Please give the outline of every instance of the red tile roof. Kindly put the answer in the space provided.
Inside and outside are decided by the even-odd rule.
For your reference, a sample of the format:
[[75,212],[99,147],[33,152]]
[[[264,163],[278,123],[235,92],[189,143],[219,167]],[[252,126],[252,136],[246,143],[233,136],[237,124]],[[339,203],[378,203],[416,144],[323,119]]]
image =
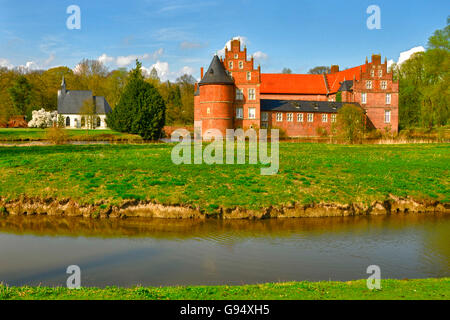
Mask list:
[[327,91],[323,75],[301,74],[261,74],[261,85],[260,89],[261,93],[274,94],[326,94]]
[[326,75],[326,83],[323,75],[307,74],[261,74],[261,86],[260,90],[262,94],[319,94],[336,93],[340,87],[340,83],[346,80],[353,80],[354,76],[358,81],[360,78],[360,67],[364,73],[366,69],[366,64],[335,73]]
[[336,93],[340,87],[340,83],[344,81],[345,80],[353,80],[355,76],[356,81],[360,79],[360,67],[364,73],[366,69],[366,64],[359,66],[341,71],[333,74],[328,74],[326,75],[330,93]]

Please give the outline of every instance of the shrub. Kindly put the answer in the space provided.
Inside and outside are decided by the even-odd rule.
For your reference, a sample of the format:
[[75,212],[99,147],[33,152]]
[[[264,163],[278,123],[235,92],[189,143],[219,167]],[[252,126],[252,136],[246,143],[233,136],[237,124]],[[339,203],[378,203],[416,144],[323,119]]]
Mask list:
[[46,134],[45,136],[47,140],[55,144],[63,144],[68,138],[68,136],[65,130],[66,129],[64,129],[57,127],[51,127],[46,130]]
[[337,130],[338,134],[345,140],[351,143],[354,143],[361,140],[364,132],[364,115],[363,110],[359,107],[355,105],[349,104],[344,104],[344,106],[338,110],[337,121]]
[[317,127],[316,130],[317,135],[321,137],[326,137],[328,136],[328,132],[326,128],[321,127]]
[[34,128],[46,128],[50,127],[54,124],[53,123],[57,121],[57,113],[56,111],[48,112],[44,110],[43,108],[39,110],[33,110],[32,113],[32,118],[29,122],[27,127]]

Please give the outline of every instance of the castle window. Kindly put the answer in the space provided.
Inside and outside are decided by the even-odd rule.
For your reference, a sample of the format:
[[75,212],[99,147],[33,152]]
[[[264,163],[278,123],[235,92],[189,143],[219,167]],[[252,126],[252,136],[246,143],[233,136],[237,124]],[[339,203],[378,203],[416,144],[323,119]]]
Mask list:
[[382,69],[379,69],[378,72],[378,76],[381,77],[382,77],[383,73]]
[[366,93],[362,93],[361,96],[361,102],[362,104],[366,104],[367,102],[367,95]]
[[283,121],[283,114],[281,113],[277,113],[276,116],[276,121],[279,122]]
[[238,89],[237,87],[236,92],[236,100],[243,100],[244,96],[243,95],[243,89]]
[[372,81],[371,80],[367,80],[366,83],[366,89],[372,89]]
[[381,81],[381,89],[385,90],[387,87],[387,81]]
[[254,108],[248,108],[248,118],[251,119],[255,119],[256,117],[256,109]]
[[239,69],[243,69],[244,68],[244,64],[243,61],[239,61]]
[[251,79],[251,72],[247,72],[247,80],[250,81]]
[[248,88],[248,99],[250,100],[254,100],[256,99],[255,94],[255,90],[254,88],[250,88],[249,90]]
[[313,122],[314,116],[314,114],[312,113],[308,113],[307,116],[307,121],[309,122]]
[[385,114],[384,121],[386,123],[390,123],[391,121],[391,111],[389,110],[385,110]]
[[266,112],[262,112],[261,115],[261,120],[264,121],[268,121],[268,113]]
[[233,69],[233,61],[230,61],[229,64],[229,69]]
[[336,122],[336,114],[332,114],[331,117],[331,122]]
[[238,119],[242,119],[243,117],[243,108],[241,107],[237,108],[236,109],[236,118]]
[[292,122],[293,120],[293,113],[287,113],[287,120],[288,122]]
[[326,114],[322,114],[322,122],[328,122],[328,115]]
[[298,113],[297,116],[297,122],[303,122],[304,121],[303,118],[303,113]]
[[389,104],[387,105],[391,104],[391,94],[389,93],[387,94],[386,95],[386,104]]
[[68,117],[70,116],[66,117],[66,122],[65,122],[67,127],[70,127],[70,117]]

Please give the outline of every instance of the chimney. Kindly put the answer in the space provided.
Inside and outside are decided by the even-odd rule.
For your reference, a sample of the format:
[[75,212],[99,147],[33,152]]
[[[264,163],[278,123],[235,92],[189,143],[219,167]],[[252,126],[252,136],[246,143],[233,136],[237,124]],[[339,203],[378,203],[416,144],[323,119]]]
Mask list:
[[381,55],[377,54],[373,54],[372,57],[372,64],[378,65],[381,64]]
[[204,68],[202,66],[201,68],[201,79],[203,79],[204,72]]
[[196,92],[198,88],[198,83],[197,82],[195,83],[194,92]]
[[331,65],[330,72],[332,74],[339,72],[339,65]]

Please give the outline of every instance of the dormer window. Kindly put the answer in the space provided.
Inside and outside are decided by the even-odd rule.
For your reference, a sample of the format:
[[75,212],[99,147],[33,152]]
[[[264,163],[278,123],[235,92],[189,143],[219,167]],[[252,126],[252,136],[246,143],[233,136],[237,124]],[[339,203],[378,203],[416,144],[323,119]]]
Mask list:
[[379,69],[378,72],[378,76],[381,77],[382,77],[383,73],[382,69]]

